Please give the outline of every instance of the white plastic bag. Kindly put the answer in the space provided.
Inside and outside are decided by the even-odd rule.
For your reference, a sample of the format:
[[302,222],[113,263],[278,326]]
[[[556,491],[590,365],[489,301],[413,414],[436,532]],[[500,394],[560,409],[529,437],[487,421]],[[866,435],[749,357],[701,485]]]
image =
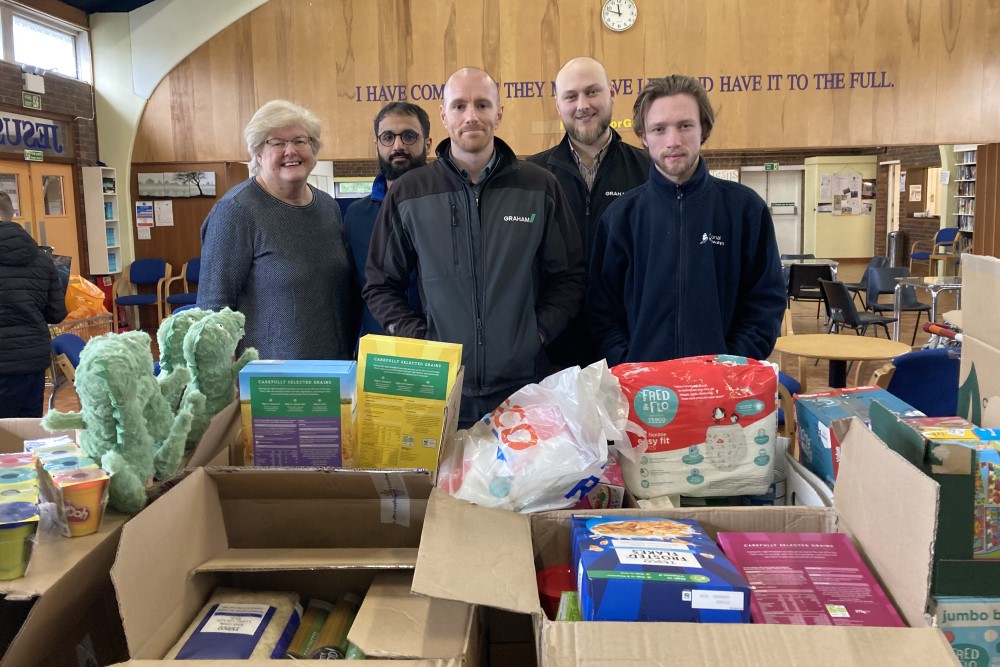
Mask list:
[[621,430],[627,418],[628,406],[617,380],[610,372],[605,361],[601,360],[587,368],[571,367],[517,391],[493,412],[468,430],[459,430],[448,444],[438,475],[438,486],[452,495],[483,506],[526,512],[559,509],[574,505],[598,482],[608,459],[608,441],[623,442],[625,437]]

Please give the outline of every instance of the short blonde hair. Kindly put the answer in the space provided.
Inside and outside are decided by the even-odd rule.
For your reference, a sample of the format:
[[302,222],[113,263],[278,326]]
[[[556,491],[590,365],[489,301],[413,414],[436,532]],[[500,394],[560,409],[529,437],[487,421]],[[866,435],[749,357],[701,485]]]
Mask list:
[[306,108],[286,100],[271,100],[261,106],[253,116],[244,130],[244,137],[250,157],[249,169],[251,177],[258,173],[257,158],[260,154],[268,134],[275,129],[297,125],[304,128],[316,154],[322,146],[321,138],[321,125],[318,117]]

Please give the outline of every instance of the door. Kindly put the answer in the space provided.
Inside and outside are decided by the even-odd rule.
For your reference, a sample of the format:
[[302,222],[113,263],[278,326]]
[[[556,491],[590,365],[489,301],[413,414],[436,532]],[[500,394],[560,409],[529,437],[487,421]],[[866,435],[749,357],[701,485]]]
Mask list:
[[15,210],[14,221],[22,224],[39,245],[52,246],[54,254],[65,255],[72,257],[71,272],[81,273],[72,166],[52,163],[34,163],[15,161],[0,161],[0,191],[6,192],[11,197]]
[[72,165],[50,163],[31,163],[30,169],[33,206],[38,229],[36,239],[40,244],[51,246],[55,254],[72,257],[71,272],[81,273]]
[[802,169],[798,168],[764,171],[757,167],[741,169],[741,182],[757,192],[767,204],[772,215],[780,254],[801,254],[802,204]]
[[22,225],[37,242],[37,226],[33,215],[32,198],[30,183],[30,171],[27,162],[0,161],[0,190],[8,194],[11,198],[14,209],[14,221]]

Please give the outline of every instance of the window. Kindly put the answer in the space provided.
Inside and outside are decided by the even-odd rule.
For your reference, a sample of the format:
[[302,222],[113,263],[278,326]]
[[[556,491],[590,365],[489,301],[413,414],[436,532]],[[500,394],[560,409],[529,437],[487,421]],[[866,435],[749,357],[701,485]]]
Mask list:
[[53,18],[34,12],[21,6],[16,6],[0,1],[0,33],[2,37],[3,59],[69,77],[92,82],[90,66],[89,39],[86,31]]

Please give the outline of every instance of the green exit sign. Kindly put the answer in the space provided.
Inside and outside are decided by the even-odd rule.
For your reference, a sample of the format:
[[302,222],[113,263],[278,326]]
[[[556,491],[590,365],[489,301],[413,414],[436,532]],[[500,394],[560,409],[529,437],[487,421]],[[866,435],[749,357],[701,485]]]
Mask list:
[[40,150],[24,150],[24,159],[27,161],[32,161],[43,162],[43,152]]
[[764,171],[777,171],[779,167],[779,163],[775,162],[768,162],[764,164]]
[[22,107],[37,110],[42,110],[42,99],[40,95],[26,91],[22,91]]

